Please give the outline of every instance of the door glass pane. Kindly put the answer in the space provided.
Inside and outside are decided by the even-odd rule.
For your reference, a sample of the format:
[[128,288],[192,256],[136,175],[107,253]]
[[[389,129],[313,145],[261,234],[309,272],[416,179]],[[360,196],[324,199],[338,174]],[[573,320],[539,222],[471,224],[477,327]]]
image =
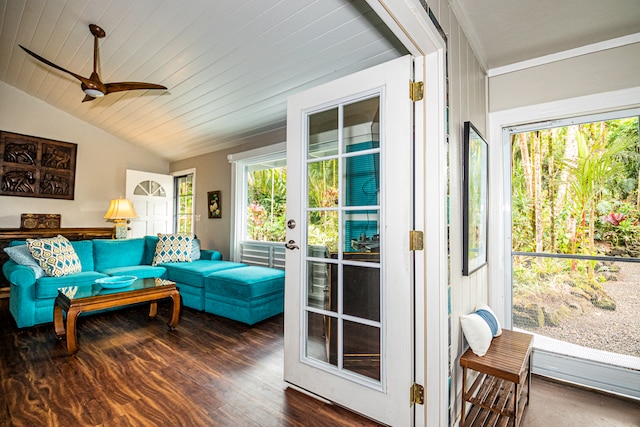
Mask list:
[[379,148],[379,122],[380,100],[379,95],[368,99],[345,105],[344,108],[343,131],[343,152],[348,153],[375,148]]
[[375,321],[380,321],[380,270],[376,268],[346,265],[343,265],[343,313],[349,315]]
[[323,262],[317,262],[309,261],[307,268],[308,275],[307,292],[307,306],[314,308],[332,310],[328,305],[329,279],[330,269],[330,264]]
[[336,155],[338,152],[338,107],[321,112],[315,113],[309,116],[308,121],[308,158],[315,158]]
[[344,355],[343,364],[344,368],[356,373],[380,381],[380,329],[377,327],[370,326],[349,321],[344,321]]
[[379,153],[376,152],[367,154],[350,156],[345,158],[344,163],[344,199],[343,203],[347,206],[370,206],[379,204],[379,172],[380,168]]
[[308,163],[308,203],[311,208],[335,207],[339,204],[338,189],[338,160],[334,159]]
[[[380,210],[373,210],[345,211],[343,218],[343,227],[342,227],[344,246],[343,250],[347,253],[375,253],[379,252],[380,244],[380,235],[379,226]],[[379,255],[373,256],[364,256],[360,257],[359,261],[370,262],[379,262]]]
[[313,246],[320,246],[325,247],[328,251],[333,253],[337,252],[338,246],[338,211],[312,211],[307,213],[308,239],[308,254],[318,249],[312,249]]
[[[327,363],[350,375],[357,374],[380,381],[380,337],[381,305],[380,220],[380,176],[379,95],[370,98],[340,105],[335,108],[311,114],[308,119],[309,128],[306,165],[307,201],[306,211],[307,227],[307,284],[306,288],[307,330],[306,356]],[[321,340],[324,344],[324,354],[319,351]]]
[[337,360],[335,354],[330,362],[328,351],[327,340],[330,335],[337,331],[337,324],[336,319],[311,312],[307,312],[307,329],[306,352],[307,357],[320,361],[337,365]]

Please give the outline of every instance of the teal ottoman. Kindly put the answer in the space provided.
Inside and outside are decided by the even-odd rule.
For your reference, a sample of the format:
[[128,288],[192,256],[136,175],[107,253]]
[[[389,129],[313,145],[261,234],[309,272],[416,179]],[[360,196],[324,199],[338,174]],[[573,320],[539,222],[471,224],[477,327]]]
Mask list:
[[283,312],[284,308],[284,283],[285,273],[281,270],[257,266],[248,266],[210,273],[204,278],[205,296],[205,312],[217,315],[251,325]]

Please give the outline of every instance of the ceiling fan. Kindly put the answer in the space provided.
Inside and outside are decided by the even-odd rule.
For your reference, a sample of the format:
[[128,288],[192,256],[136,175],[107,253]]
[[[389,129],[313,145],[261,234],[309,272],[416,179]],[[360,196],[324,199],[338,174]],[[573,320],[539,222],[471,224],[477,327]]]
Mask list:
[[150,83],[138,82],[129,82],[103,83],[100,78],[97,72],[97,66],[99,54],[98,39],[106,36],[105,30],[94,24],[89,24],[90,32],[94,35],[94,46],[93,71],[88,79],[65,69],[36,54],[23,46],[19,45],[22,49],[35,58],[54,68],[69,74],[81,81],[81,87],[86,95],[82,102],[91,101],[98,97],[101,97],[110,93],[122,91],[145,89],[168,89],[164,86]]

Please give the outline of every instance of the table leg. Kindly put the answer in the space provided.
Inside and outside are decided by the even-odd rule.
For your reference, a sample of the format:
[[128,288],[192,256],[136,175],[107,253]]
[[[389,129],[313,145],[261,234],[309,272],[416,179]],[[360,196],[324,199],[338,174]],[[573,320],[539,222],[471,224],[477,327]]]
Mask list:
[[532,361],[532,357],[530,353],[529,356],[527,363],[528,367],[527,378],[527,399],[526,404],[528,407],[531,394],[531,381]]
[[466,394],[466,372],[467,368],[463,366],[462,382],[462,386],[461,417],[460,426],[464,426],[466,407],[465,392]]
[[180,307],[181,299],[179,292],[175,290],[170,296],[172,300],[172,310],[170,319],[168,325],[171,330],[175,329],[178,323],[180,311]]
[[54,321],[54,328],[57,339],[62,339],[66,333],[65,331],[63,313],[62,307],[55,303],[54,304],[54,311],[53,315]]
[[77,344],[76,325],[77,319],[80,313],[79,311],[73,308],[70,308],[67,314],[66,325],[66,336],[67,350],[69,354],[73,354],[78,351]]
[[157,301],[153,301],[150,303],[149,318],[154,319],[157,315]]

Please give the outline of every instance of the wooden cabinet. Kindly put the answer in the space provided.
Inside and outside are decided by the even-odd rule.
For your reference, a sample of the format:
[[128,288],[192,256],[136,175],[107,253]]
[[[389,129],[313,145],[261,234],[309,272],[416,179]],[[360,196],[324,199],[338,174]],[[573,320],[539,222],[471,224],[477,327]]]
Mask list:
[[[112,239],[113,227],[99,228],[36,228],[32,229],[14,228],[10,228],[0,229],[0,266],[10,258],[8,256],[3,249],[8,246],[11,241],[38,238],[54,237],[59,234],[64,236],[70,240],[79,240],[103,238]],[[0,298],[7,298],[9,294],[9,283],[6,279],[3,274],[0,274]]]
[[[463,386],[461,417],[461,426],[508,426],[519,427],[523,412],[529,401],[531,378],[531,363],[532,335],[503,329],[502,335],[493,339],[491,346],[485,355],[479,358],[469,348],[459,360],[463,370],[462,382]],[[467,372],[468,368],[478,373],[472,385],[467,389]],[[471,404],[470,410],[466,414],[467,402]]]

